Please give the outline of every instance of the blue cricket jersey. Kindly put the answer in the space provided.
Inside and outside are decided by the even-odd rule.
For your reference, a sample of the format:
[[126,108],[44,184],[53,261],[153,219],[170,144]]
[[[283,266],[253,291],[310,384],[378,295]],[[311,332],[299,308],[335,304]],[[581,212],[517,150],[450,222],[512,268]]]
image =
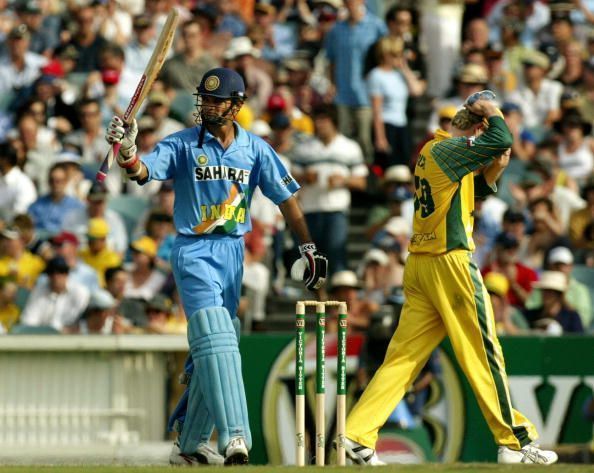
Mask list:
[[148,181],[173,179],[175,196],[174,211],[174,222],[177,232],[184,235],[221,234],[239,236],[251,230],[249,210],[253,191],[258,185],[265,196],[278,205],[293,195],[300,187],[285,167],[274,150],[262,139],[246,131],[235,122],[236,137],[226,151],[217,139],[206,130],[202,146],[198,148],[200,126],[189,128],[171,135],[158,143],[153,152],[143,157],[142,162],[146,165],[149,174]]

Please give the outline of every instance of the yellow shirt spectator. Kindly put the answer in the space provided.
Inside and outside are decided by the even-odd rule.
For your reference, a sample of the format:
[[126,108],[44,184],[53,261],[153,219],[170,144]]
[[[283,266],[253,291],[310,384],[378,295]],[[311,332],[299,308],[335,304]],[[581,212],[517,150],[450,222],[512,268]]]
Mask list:
[[118,253],[108,248],[106,240],[109,230],[109,226],[105,220],[100,218],[91,218],[89,222],[87,231],[88,247],[79,252],[80,259],[97,271],[100,286],[105,287],[105,270],[109,268],[118,266],[122,263],[122,259]]
[[43,259],[27,251],[18,231],[16,228],[9,227],[3,230],[0,235],[1,239],[0,262],[0,277],[11,277],[16,281],[18,285],[28,288],[32,288],[38,276],[43,270],[45,266]]

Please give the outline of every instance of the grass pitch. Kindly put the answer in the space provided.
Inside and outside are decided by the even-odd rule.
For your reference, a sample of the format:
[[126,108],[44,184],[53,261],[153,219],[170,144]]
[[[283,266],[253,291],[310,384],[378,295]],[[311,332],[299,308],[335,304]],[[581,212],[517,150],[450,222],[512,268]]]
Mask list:
[[[332,465],[324,467],[307,466],[303,468],[279,466],[253,466],[224,468],[220,467],[199,467],[197,471],[201,473],[231,472],[236,473],[242,472],[249,473],[301,473],[305,470],[317,470],[321,472],[338,473],[348,471],[361,471],[385,473],[516,473],[524,472],[529,473],[584,473],[593,471],[592,465],[561,464],[550,466],[520,465],[506,466],[491,464],[473,463],[475,464],[457,464],[391,465],[373,468],[357,466],[338,467]],[[132,466],[0,466],[0,473],[180,473],[186,471],[191,471],[183,467],[148,466],[144,467]]]

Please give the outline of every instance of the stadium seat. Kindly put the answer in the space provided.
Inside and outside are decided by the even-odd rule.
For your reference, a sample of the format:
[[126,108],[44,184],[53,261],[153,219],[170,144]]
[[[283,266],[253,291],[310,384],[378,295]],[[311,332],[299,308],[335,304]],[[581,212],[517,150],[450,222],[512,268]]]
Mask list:
[[27,302],[30,292],[30,290],[24,287],[20,286],[19,285],[16,292],[15,303],[21,312],[23,310]]
[[16,335],[45,335],[60,334],[60,332],[54,328],[49,326],[30,326],[17,324],[12,327],[9,334]]
[[108,202],[108,207],[118,213],[124,221],[129,238],[131,239],[135,228],[140,218],[145,212],[150,203],[146,197],[127,195],[112,196]]
[[573,268],[572,277],[583,284],[587,286],[590,294],[590,299],[592,303],[592,310],[594,316],[594,268],[584,265],[575,264]]

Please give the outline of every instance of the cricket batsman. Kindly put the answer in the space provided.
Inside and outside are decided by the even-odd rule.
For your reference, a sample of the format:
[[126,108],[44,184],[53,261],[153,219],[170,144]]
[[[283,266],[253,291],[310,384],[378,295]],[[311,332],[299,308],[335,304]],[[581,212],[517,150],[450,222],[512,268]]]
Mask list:
[[375,451],[378,432],[417,376],[432,352],[445,336],[449,336],[458,361],[472,387],[482,412],[498,446],[498,463],[530,463],[548,465],[557,462],[557,453],[540,449],[533,442],[537,437],[534,425],[512,407],[502,351],[497,338],[491,303],[478,268],[471,258],[475,246],[472,239],[474,202],[475,196],[485,196],[496,191],[496,181],[508,165],[512,136],[495,104],[493,92],[484,91],[468,97],[464,109],[457,112],[452,121],[452,135],[437,129],[436,137],[422,148],[414,173],[415,186],[413,232],[409,246],[410,254],[405,265],[404,282],[405,301],[397,328],[390,342],[383,363],[348,416],[346,428],[346,453],[357,464],[382,465]]
[[[215,68],[205,73],[197,89],[197,126],[172,134],[157,144],[153,152],[139,159],[135,142],[137,126],[134,120],[128,128],[118,116],[113,117],[106,131],[106,141],[122,143],[116,160],[129,178],[143,184],[152,180],[173,180],[175,193],[174,220],[177,235],[171,255],[172,269],[188,321],[188,338],[190,353],[186,366],[187,388],[173,416],[179,435],[170,456],[170,463],[192,465],[203,463],[232,465],[248,463],[248,452],[252,443],[238,346],[240,329],[237,313],[242,278],[244,251],[244,234],[251,230],[249,207],[256,186],[279,207],[291,229],[300,241],[301,257],[298,261],[306,287],[312,291],[324,285],[327,271],[327,259],[319,253],[311,239],[303,214],[293,194],[300,188],[268,143],[239,127],[235,119],[246,98],[244,81],[236,71],[225,68]],[[207,445],[215,426],[218,433],[218,453]]]

